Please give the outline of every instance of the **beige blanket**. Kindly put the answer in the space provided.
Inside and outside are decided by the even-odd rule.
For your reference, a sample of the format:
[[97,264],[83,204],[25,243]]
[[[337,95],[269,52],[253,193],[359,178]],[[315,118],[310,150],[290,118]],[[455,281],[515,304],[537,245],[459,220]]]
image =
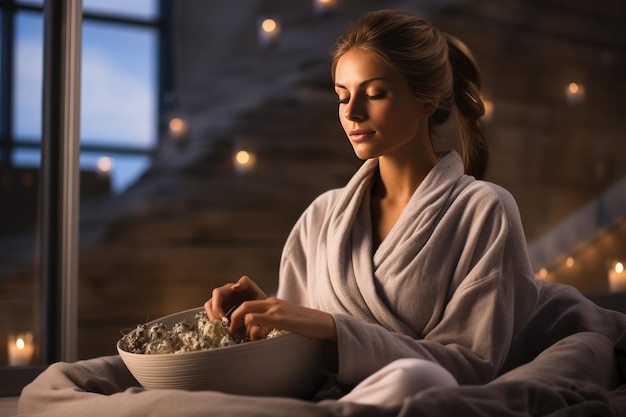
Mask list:
[[[143,390],[132,377],[118,356],[104,357],[73,363],[58,363],[51,366],[23,391],[19,404],[19,415],[34,417],[62,417],[81,416],[100,417],[177,416],[296,417],[395,417],[416,416],[427,417],[462,416],[466,417],[587,416],[626,416],[626,381],[618,375],[620,367],[615,361],[626,359],[626,333],[616,343],[618,355],[614,355],[614,344],[605,337],[591,332],[583,332],[567,337],[546,350],[530,363],[521,366],[484,385],[471,385],[454,388],[434,388],[406,399],[402,406],[389,408],[342,403],[332,400],[313,402],[281,398],[247,397],[228,395],[215,392],[190,392],[171,390]],[[621,387],[609,391],[602,386],[617,386],[621,382]]]

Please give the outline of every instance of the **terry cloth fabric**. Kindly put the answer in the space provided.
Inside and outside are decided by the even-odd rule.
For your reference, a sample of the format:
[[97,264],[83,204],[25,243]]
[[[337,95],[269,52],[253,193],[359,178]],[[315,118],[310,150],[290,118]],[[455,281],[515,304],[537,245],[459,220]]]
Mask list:
[[[443,156],[417,189],[391,231],[378,248],[373,247],[370,207],[370,192],[378,167],[376,159],[366,161],[344,188],[329,191],[316,199],[303,214],[288,237],[282,256],[278,297],[332,313],[337,327],[337,361],[336,380],[351,387],[395,359],[408,357],[428,359],[441,364],[462,384],[484,384],[499,375],[505,363],[516,363],[509,355],[515,337],[523,329],[530,334],[527,323],[536,313],[540,291],[528,258],[525,239],[517,206],[509,192],[494,184],[465,175],[461,159],[456,152],[449,152]],[[617,338],[622,321],[607,330],[609,338]],[[536,356],[537,352],[523,354]]]

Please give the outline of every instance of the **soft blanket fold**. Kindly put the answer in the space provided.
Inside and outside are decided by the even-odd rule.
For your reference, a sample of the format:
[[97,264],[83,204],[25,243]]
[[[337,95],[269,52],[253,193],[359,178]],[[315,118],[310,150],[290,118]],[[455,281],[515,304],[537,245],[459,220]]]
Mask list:
[[[584,332],[568,336],[544,351],[532,361],[515,369],[484,385],[470,385],[453,388],[434,388],[410,397],[399,407],[383,407],[359,405],[328,400],[317,403],[283,398],[248,397],[228,395],[215,392],[191,392],[171,390],[145,390],[139,387],[118,356],[103,357],[75,363],[58,363],[51,366],[23,391],[19,404],[19,415],[26,417],[61,417],[84,416],[96,417],[177,416],[214,416],[261,417],[265,416],[332,417],[402,417],[418,415],[422,417],[448,417],[452,415],[462,415],[468,417],[534,417],[543,416],[562,417],[575,415],[586,416],[626,416],[626,384],[621,389],[609,390],[600,388],[615,379],[615,367],[604,359],[613,355],[614,344],[605,337],[591,332]],[[617,348],[626,351],[626,337],[622,337]]]

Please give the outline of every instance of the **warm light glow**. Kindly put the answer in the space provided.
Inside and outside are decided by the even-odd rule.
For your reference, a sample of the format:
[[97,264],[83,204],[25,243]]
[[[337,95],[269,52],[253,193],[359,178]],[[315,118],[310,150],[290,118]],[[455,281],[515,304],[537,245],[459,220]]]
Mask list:
[[250,154],[246,151],[238,151],[235,158],[237,163],[241,165],[245,165],[249,163],[251,158],[250,159]]
[[332,11],[332,10],[335,6],[335,0],[314,0],[314,7],[316,12],[320,15],[326,15]]
[[7,345],[8,361],[10,366],[22,366],[29,365],[33,359],[35,351],[34,336],[32,332],[25,332],[17,334],[9,334],[7,341]]
[[256,157],[254,153],[244,150],[240,150],[234,154],[234,164],[237,171],[242,172],[247,172],[253,169],[256,163]]
[[280,36],[281,29],[279,23],[275,20],[271,18],[264,18],[260,23],[258,27],[259,29],[259,39],[260,45],[265,46],[271,46],[276,45],[278,41]]
[[572,268],[573,267],[575,262],[574,258],[570,256],[566,260],[566,265],[568,268]]
[[275,20],[269,18],[264,20],[263,21],[261,26],[263,31],[269,33],[274,32],[277,28],[277,24]]
[[169,125],[169,129],[173,136],[178,139],[184,137],[187,131],[187,123],[183,118],[175,117],[170,120]]
[[114,166],[114,162],[113,159],[107,156],[102,156],[104,157],[99,158],[97,162],[97,171],[102,174],[109,174],[112,170]]
[[624,264],[623,260],[614,260],[608,272],[609,288],[610,292],[626,292],[626,272],[624,268]]
[[542,268],[537,272],[536,277],[537,278],[541,280],[545,280],[548,276],[548,271],[546,268]]
[[581,103],[584,99],[585,94],[585,90],[584,86],[576,82],[572,82],[567,85],[566,90],[566,96],[567,100],[570,105],[577,105]]
[[494,107],[492,102],[483,98],[483,102],[484,108],[485,111],[483,116],[482,117],[483,120],[487,121],[491,119],[493,113]]

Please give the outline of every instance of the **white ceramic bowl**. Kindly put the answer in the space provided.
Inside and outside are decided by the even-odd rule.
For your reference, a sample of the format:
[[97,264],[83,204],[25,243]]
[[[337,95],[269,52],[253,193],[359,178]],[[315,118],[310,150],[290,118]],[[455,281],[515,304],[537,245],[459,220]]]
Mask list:
[[[323,342],[290,333],[275,338],[253,341],[215,349],[174,354],[137,354],[124,351],[118,342],[117,349],[122,359],[130,371],[142,386],[149,389],[159,388],[193,390],[211,390],[242,395],[278,396],[311,399],[324,382],[325,376],[320,372],[323,353]],[[192,320],[197,312],[202,311],[201,307],[177,313],[152,321],[148,325],[158,322],[163,322],[170,328],[175,323],[184,319]]]

